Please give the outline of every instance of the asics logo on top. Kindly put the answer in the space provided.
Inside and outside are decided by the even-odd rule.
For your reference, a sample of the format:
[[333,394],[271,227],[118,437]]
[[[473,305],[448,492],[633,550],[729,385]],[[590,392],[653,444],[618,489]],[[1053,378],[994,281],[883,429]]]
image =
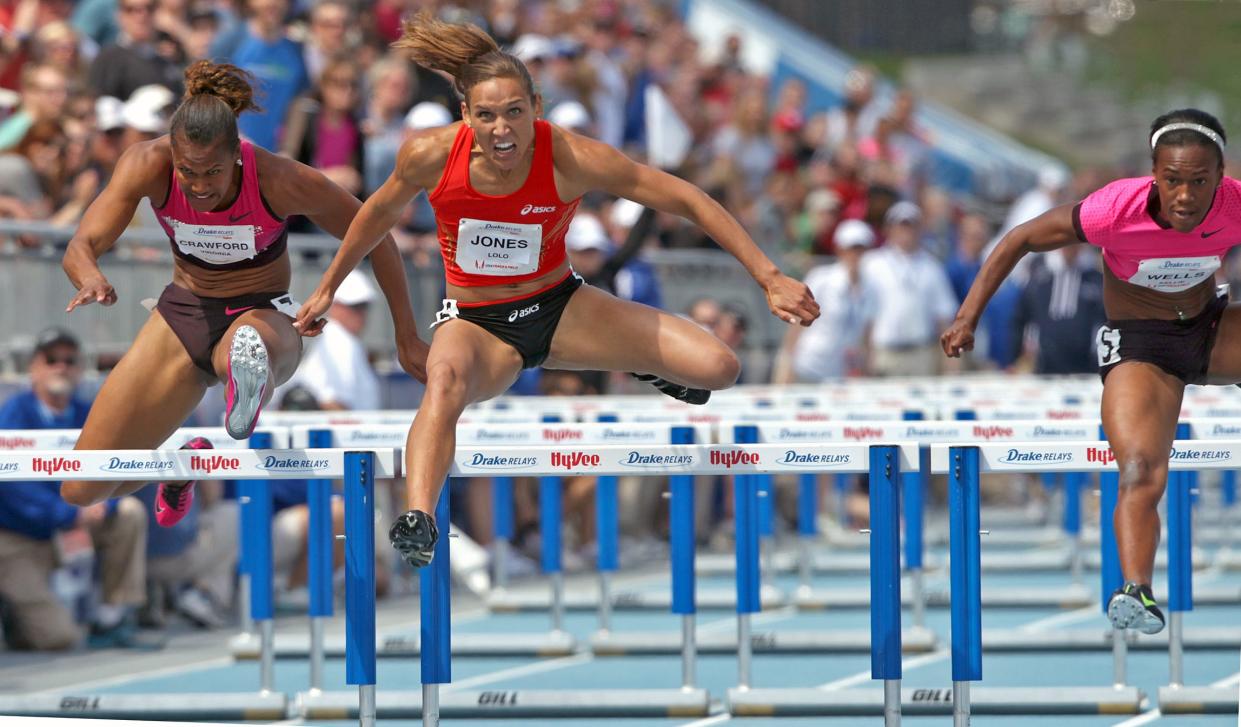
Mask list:
[[557,208],[556,206],[537,206],[530,204],[526,204],[519,213],[523,216],[529,214],[543,214],[555,212]]
[[508,317],[508,322],[513,322],[521,318],[523,318],[538,311],[541,305],[537,303],[526,308],[512,311]]

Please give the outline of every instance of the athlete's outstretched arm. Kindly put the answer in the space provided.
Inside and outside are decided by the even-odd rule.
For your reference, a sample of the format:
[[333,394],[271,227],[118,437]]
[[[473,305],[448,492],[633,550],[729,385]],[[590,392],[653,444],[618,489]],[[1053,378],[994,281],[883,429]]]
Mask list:
[[76,232],[69,242],[62,261],[63,269],[78,291],[68,304],[66,313],[79,306],[97,302],[104,305],[111,305],[117,301],[116,293],[100,269],[98,259],[111,248],[131,221],[141,199],[150,194],[152,178],[161,171],[167,177],[167,168],[151,150],[149,142],[133,145],[123,153],[108,184],[86,210]]
[[[276,174],[267,174],[262,178],[279,179],[280,194],[289,201],[291,213],[304,215],[320,228],[339,239],[344,239],[362,203],[318,170],[286,157],[272,155],[266,162],[278,168]],[[389,307],[398,343],[398,357],[406,370],[420,380],[424,380],[427,346],[419,338],[402,260],[392,236],[385,232],[370,253],[374,275]],[[302,335],[317,335],[322,329],[323,319],[315,319],[312,325],[301,329]]]
[[1081,242],[1074,227],[1072,211],[1075,205],[1070,204],[1056,207],[1016,227],[1005,235],[984,262],[957,314],[954,323],[941,335],[941,345],[948,356],[955,357],[973,348],[975,328],[987,304],[1020,259],[1030,252],[1046,252]]
[[807,326],[819,316],[819,307],[808,288],[804,284],[781,273],[777,266],[763,253],[733,216],[695,185],[669,174],[632,160],[607,144],[560,130],[555,156],[557,169],[574,193],[570,199],[592,189],[598,189],[686,219],[696,224],[739,261],[766,292],[769,306],[774,315],[788,322]]
[[[306,300],[293,325],[305,331],[326,312],[331,303],[337,289],[346,276],[385,239],[391,240],[389,232],[398,222],[404,208],[425,185],[419,182],[429,155],[426,148],[434,143],[425,135],[414,136],[404,144],[398,157],[396,168],[382,186],[362,204],[341,237],[342,243],[314,293]],[[403,271],[398,252],[393,258],[384,257],[375,259],[377,278],[380,265]]]

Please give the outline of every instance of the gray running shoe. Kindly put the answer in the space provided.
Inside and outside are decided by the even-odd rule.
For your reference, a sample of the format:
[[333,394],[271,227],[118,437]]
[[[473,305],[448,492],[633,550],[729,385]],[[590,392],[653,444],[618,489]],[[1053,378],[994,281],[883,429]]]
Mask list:
[[247,439],[254,430],[261,409],[269,372],[268,353],[258,331],[249,325],[238,327],[233,337],[229,355],[226,400],[225,428],[230,436],[238,440]]

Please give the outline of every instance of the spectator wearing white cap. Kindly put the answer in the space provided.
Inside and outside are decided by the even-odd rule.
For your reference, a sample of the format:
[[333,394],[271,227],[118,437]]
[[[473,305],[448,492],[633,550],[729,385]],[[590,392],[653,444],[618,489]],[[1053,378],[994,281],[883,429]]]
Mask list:
[[140,141],[149,141],[168,133],[170,113],[172,107],[177,99],[169,89],[156,83],[137,88],[121,107],[120,114],[123,125],[126,130],[122,140],[122,150]]
[[900,201],[890,207],[884,216],[885,246],[867,256],[863,264],[863,275],[869,279],[879,293],[880,302],[874,323],[871,367],[873,374],[891,376],[924,376],[938,374],[943,357],[938,344],[938,334],[954,317],[957,304],[949,280],[942,264],[922,247],[920,229],[922,217],[920,208],[911,202]]
[[617,199],[603,218],[610,239],[622,241],[620,247],[609,260],[610,265],[618,266],[612,282],[613,290],[618,297],[637,302],[656,308],[663,308],[662,294],[658,275],[654,267],[643,255],[649,242],[656,239],[653,235],[656,212],[628,199]]
[[579,134],[596,138],[595,128],[589,112],[584,105],[577,101],[567,100],[556,105],[550,112],[547,118],[551,123]]
[[407,129],[411,131],[416,131],[450,125],[453,121],[452,113],[443,104],[432,101],[423,101],[414,105],[406,115],[404,123]]
[[600,219],[595,215],[588,212],[580,212],[572,219],[565,237],[566,250],[573,269],[587,281],[597,278],[603,269],[613,245]]
[[[415,257],[429,259],[438,249],[438,243],[432,234],[436,229],[434,212],[428,199],[428,190],[421,190],[407,208],[402,224],[406,231],[414,233],[414,240],[397,236],[398,245],[405,251],[413,252]],[[404,121],[407,136],[419,131],[450,125],[454,120],[452,114],[443,104],[433,101],[423,101],[414,105],[406,115]]]
[[833,240],[837,261],[810,269],[804,281],[821,304],[821,317],[808,327],[790,326],[777,361],[776,383],[817,383],[833,379],[867,374],[868,349],[871,329],[879,304],[879,293],[861,272],[863,254],[875,244],[875,236],[869,225],[859,220],[845,220],[836,227]]
[[338,289],[328,313],[328,322],[321,336],[313,342],[295,374],[283,387],[277,398],[290,388],[299,385],[309,390],[324,410],[372,410],[380,408],[379,381],[369,361],[365,347],[360,338],[368,322],[369,306],[376,296],[376,292],[366,273],[356,269],[348,275]]

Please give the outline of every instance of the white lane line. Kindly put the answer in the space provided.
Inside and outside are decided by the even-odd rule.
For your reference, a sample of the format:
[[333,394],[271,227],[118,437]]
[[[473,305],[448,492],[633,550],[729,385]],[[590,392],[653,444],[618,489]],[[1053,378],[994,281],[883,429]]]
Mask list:
[[[134,682],[171,676],[191,671],[217,668],[237,664],[236,660],[230,656],[210,656],[180,664],[138,670],[117,675],[39,690],[31,694],[58,694],[89,689],[105,688]],[[397,622],[389,625],[378,635],[381,640],[385,634],[400,633],[419,627],[419,620]],[[488,613],[477,607],[464,613],[459,617],[454,617],[454,623],[478,621]],[[294,630],[290,627],[280,633],[287,633]]]
[[726,713],[717,715],[681,725],[678,727],[708,727],[726,722],[731,719],[731,715]]
[[[951,649],[942,649],[937,651],[902,660],[902,670],[916,668],[944,660],[951,656]],[[867,670],[853,675],[822,684],[814,688],[828,691],[845,689],[856,684],[872,681],[871,671]]]
[[186,672],[227,666],[235,663],[233,657],[211,657],[178,665],[139,670],[122,675],[118,675],[35,691],[33,694],[60,694],[68,692],[79,692],[90,689],[113,686],[141,680],[171,676]]
[[486,673],[451,683],[443,686],[443,691],[448,692],[478,685],[490,683],[513,677],[518,677],[551,671],[587,663],[594,659],[593,654],[583,653],[509,668]]

